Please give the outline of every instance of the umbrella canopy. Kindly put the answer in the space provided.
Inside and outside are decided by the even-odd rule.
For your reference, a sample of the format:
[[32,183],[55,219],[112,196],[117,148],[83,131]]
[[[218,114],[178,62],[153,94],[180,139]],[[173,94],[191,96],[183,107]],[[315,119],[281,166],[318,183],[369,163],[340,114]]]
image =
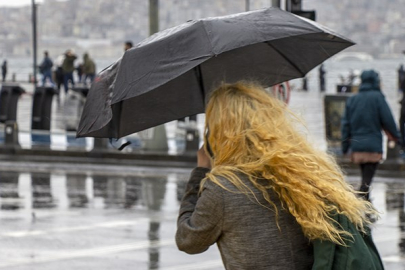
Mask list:
[[210,91],[223,82],[231,83],[241,80],[252,80],[268,86],[303,76],[325,60],[355,43],[314,22],[276,8],[269,8],[260,10],[192,21],[157,33],[127,51],[119,61],[100,73],[96,82],[91,86],[78,128],[78,137],[102,137],[117,138],[187,116],[204,112],[206,100]]

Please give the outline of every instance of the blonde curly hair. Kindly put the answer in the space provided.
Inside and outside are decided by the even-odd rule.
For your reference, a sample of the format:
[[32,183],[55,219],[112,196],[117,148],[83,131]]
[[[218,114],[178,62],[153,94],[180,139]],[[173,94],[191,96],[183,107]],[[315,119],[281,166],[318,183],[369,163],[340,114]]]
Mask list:
[[264,197],[278,216],[278,210],[267,190],[272,189],[278,196],[284,209],[287,209],[301,226],[304,234],[310,240],[318,239],[331,241],[338,244],[345,245],[345,241],[351,237],[350,233],[345,231],[336,223],[332,217],[336,213],[345,215],[360,231],[365,232],[365,226],[370,223],[367,216],[376,212],[370,203],[356,196],[356,192],[345,180],[342,172],[333,157],[313,147],[300,132],[295,129],[294,123],[302,123],[283,103],[266,92],[263,87],[250,82],[240,82],[233,84],[224,84],[212,92],[206,107],[205,144],[209,146],[213,156],[212,163],[212,169],[204,181],[211,181],[225,189],[218,177],[224,177],[245,194],[254,196],[252,191],[241,180],[237,175],[241,173],[247,175],[249,179],[262,193]]

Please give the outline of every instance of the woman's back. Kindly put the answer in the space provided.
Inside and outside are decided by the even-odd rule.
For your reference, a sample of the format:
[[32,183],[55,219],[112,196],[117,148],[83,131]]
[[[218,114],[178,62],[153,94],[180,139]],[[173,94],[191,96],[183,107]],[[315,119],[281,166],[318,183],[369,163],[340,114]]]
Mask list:
[[270,190],[269,193],[272,200],[276,205],[279,210],[277,219],[273,208],[263,197],[260,191],[256,189],[246,177],[242,177],[243,182],[253,191],[258,201],[258,203],[252,195],[249,199],[245,194],[240,193],[232,184],[225,180],[222,181],[225,187],[236,193],[233,193],[223,189],[217,185],[209,182],[206,185],[215,192],[222,193],[223,201],[224,217],[223,232],[218,242],[218,246],[223,256],[224,264],[230,269],[311,269],[313,262],[313,248],[308,239],[304,237],[301,227],[287,210],[283,209],[279,200],[275,193]]
[[[308,239],[304,237],[301,227],[287,210],[283,209],[278,198],[273,192],[269,190],[272,201],[276,204],[278,210],[278,225],[274,208],[263,197],[262,193],[245,177],[241,177],[242,181],[253,191],[258,201],[253,197],[239,192],[235,186],[222,177],[221,182],[225,189],[207,180],[198,200],[199,204],[188,223],[187,218],[179,219],[176,240],[180,249],[189,253],[198,253],[204,251],[212,244],[217,242],[226,269],[248,270],[253,269],[275,269],[279,270],[304,269],[311,269],[313,262],[313,248]],[[187,199],[191,204],[195,197],[189,195],[199,187],[188,185],[182,204],[182,209],[188,204]],[[198,168],[193,172],[190,182],[199,183],[197,171],[202,169]]]

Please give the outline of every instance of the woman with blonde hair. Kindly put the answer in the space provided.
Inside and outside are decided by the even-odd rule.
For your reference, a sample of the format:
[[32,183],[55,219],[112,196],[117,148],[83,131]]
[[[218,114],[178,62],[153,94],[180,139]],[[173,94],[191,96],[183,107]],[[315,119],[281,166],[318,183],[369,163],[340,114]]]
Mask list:
[[[200,253],[208,249],[210,245],[217,243],[226,269],[316,269],[330,269],[321,265],[330,263],[316,258],[325,257],[318,251],[333,250],[321,243],[327,243],[341,247],[351,246],[360,235],[366,235],[370,223],[367,216],[376,214],[371,204],[357,197],[355,191],[345,182],[343,174],[333,158],[311,146],[300,132],[296,130],[294,124],[299,122],[283,103],[272,97],[261,87],[252,83],[239,82],[234,84],[224,84],[212,92],[206,107],[206,126],[205,149],[199,149],[197,156],[197,167],[193,170],[181,203],[176,240],[179,249],[191,254]],[[377,267],[368,269],[382,269],[382,264],[373,244],[371,259],[377,261]],[[346,264],[341,269],[349,269]],[[364,261],[364,257],[356,260]]]

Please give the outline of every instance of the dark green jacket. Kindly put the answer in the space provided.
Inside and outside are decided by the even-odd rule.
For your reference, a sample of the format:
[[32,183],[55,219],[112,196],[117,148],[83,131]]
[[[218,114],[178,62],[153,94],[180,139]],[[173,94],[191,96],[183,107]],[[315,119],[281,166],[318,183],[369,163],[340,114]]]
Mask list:
[[374,152],[383,153],[382,144],[382,130],[386,130],[395,138],[399,140],[400,136],[390,109],[383,95],[380,90],[378,73],[372,70],[368,70],[363,72],[361,76],[362,82],[359,89],[359,93],[351,97],[347,101],[345,111],[341,124],[342,142],[342,152],[347,153],[350,147],[353,152]]
[[66,55],[62,65],[63,72],[66,73],[71,73],[73,72],[75,68],[74,67],[74,61],[75,61],[77,57],[74,55]]
[[83,71],[84,74],[89,75],[94,75],[96,71],[96,67],[94,61],[90,58],[88,54],[86,53],[83,58],[84,58]]
[[313,242],[314,254],[314,262],[312,270],[379,270],[384,269],[381,259],[372,239],[370,231],[365,235],[357,231],[354,225],[350,222],[346,216],[342,215],[337,215],[333,218],[341,225],[343,229],[353,234],[354,240],[346,240],[347,246],[337,245],[329,241],[321,241],[317,240]]

